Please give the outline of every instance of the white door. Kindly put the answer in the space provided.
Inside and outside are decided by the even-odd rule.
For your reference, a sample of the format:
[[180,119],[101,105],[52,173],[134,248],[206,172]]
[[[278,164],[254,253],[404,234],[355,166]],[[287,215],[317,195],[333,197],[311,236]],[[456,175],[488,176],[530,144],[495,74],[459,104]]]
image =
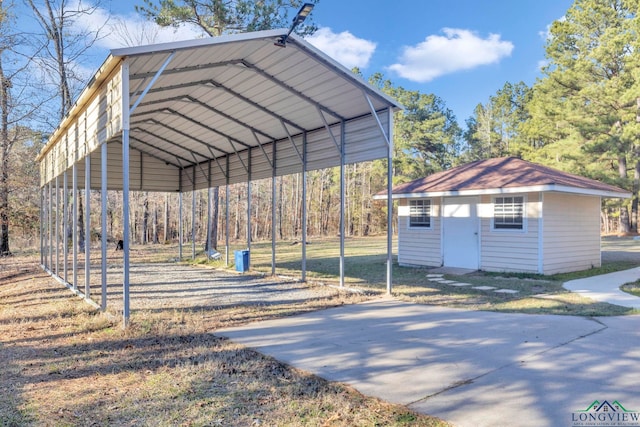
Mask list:
[[443,220],[443,246],[444,266],[474,269],[479,269],[479,223],[477,215],[477,206],[479,202],[478,197],[451,197],[444,199]]

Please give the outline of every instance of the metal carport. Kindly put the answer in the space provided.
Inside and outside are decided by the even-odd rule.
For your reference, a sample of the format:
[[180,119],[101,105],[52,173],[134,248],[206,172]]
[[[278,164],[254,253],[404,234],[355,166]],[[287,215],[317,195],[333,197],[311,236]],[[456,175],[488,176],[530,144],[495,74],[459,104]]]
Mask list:
[[[89,262],[85,263],[85,292],[78,290],[77,247],[77,203],[73,204],[73,278],[69,280],[67,268],[68,247],[66,233],[60,236],[60,227],[67,230],[67,203],[60,204],[60,187],[63,200],[83,182],[87,197],[91,189],[100,189],[102,196],[102,230],[106,230],[106,191],[123,190],[123,218],[129,218],[129,189],[168,192],[184,192],[295,173],[303,173],[303,198],[306,202],[306,171],[383,158],[391,162],[393,112],[401,107],[397,102],[371,86],[301,38],[291,34],[284,48],[274,44],[287,30],[267,31],[113,50],[38,156],[41,174],[41,263],[43,268],[75,292],[89,300]],[[129,319],[129,221],[124,220],[124,322]],[[344,167],[341,167],[341,208],[340,281],[344,281]],[[387,291],[391,292],[391,234],[392,202],[388,201]],[[306,230],[303,226],[302,267],[304,281]],[[106,258],[107,232],[102,232],[102,258]],[[89,237],[89,206],[87,202],[85,231]],[[63,272],[59,267],[61,237],[64,262]],[[106,265],[102,264],[103,291],[106,285]],[[391,171],[389,167],[387,188],[391,192]],[[85,245],[85,258],[89,259],[89,245]],[[304,202],[303,221],[306,225],[306,206]],[[271,263],[275,270],[275,249]],[[102,309],[107,305],[103,294]]]

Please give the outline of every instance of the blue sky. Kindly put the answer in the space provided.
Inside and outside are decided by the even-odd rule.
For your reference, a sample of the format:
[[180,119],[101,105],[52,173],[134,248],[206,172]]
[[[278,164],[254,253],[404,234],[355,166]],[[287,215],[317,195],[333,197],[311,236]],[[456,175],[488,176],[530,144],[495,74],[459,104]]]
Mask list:
[[[321,28],[329,28],[334,35],[348,32],[357,38],[376,43],[366,66],[361,66],[365,75],[380,71],[395,84],[408,89],[435,94],[444,100],[448,108],[452,109],[462,126],[478,103],[483,103],[507,82],[523,81],[531,85],[539,75],[540,66],[544,59],[545,36],[549,25],[555,20],[561,18],[572,4],[572,0],[456,0],[444,1],[428,0],[381,2],[358,0],[321,0],[314,13],[314,19]],[[393,10],[387,6],[372,6],[372,4],[393,4]],[[320,46],[324,50],[331,53],[331,46]]]
[[[483,103],[508,81],[515,83],[521,81],[531,85],[540,74],[539,70],[544,58],[545,35],[549,25],[556,19],[560,19],[572,4],[572,0],[413,0],[378,1],[374,0],[320,0],[312,15],[320,29],[309,41],[347,67],[358,66],[366,77],[380,71],[396,85],[412,90],[435,94],[444,100],[462,126],[478,103]],[[198,37],[200,33],[195,28],[168,29],[158,30],[154,24],[144,22],[134,10],[134,5],[143,1],[102,0],[103,8],[77,25],[92,28],[99,26],[110,16],[107,31],[94,47],[91,60],[78,65],[89,78],[113,48],[135,44],[179,40]],[[84,4],[92,0],[82,0]]]

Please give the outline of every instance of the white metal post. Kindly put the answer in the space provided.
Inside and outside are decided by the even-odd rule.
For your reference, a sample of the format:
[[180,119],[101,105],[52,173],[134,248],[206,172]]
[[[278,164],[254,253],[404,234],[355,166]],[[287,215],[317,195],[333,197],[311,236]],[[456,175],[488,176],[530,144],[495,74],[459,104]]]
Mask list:
[[[211,224],[212,216],[211,206],[212,200],[212,191],[213,193],[211,178],[211,160],[209,160],[208,165],[208,180],[207,203],[207,219],[206,234],[206,246],[207,252],[206,256],[208,260],[212,249],[211,230],[212,222]],[[217,241],[215,245],[217,247]]]
[[72,286],[74,292],[77,292],[78,276],[78,201],[78,178],[77,163],[74,163],[72,167],[73,199],[72,212],[73,210],[73,218],[72,225],[73,229],[72,233],[73,255],[73,282]]
[[[250,251],[251,245],[251,193],[252,187],[250,179],[247,182],[247,232],[247,250]],[[250,259],[250,254],[249,257]]]
[[85,233],[85,299],[90,300],[90,269],[91,265],[90,256],[91,232],[90,227],[90,198],[91,176],[91,169],[90,154],[87,152],[85,159]]
[[49,256],[49,263],[48,267],[50,272],[53,272],[53,240],[53,214],[52,210],[53,210],[52,204],[53,204],[52,182],[49,180],[48,187],[49,196],[48,201],[48,207],[49,211],[48,220],[49,234],[48,232],[49,248],[48,254]]
[[59,179],[56,175],[55,182],[55,228],[55,275],[59,277],[59,264],[60,260],[59,255],[59,244],[60,246],[59,238],[60,208]]
[[302,217],[301,221],[302,227],[302,254],[301,277],[301,281],[306,281],[306,268],[307,222],[307,135],[305,131],[303,135],[303,154],[302,199]]
[[339,272],[340,276],[339,281],[340,287],[344,287],[344,255],[345,250],[344,246],[345,232],[345,161],[345,124],[342,120],[340,131],[340,226],[340,247]]
[[67,232],[69,226],[68,221],[68,213],[69,215],[68,204],[69,193],[68,190],[68,173],[66,169],[63,174],[63,241],[63,259],[64,257],[63,277],[64,283],[67,284],[68,280],[68,230]]
[[388,133],[387,170],[387,192],[388,196],[387,201],[387,207],[388,211],[387,216],[387,294],[391,294],[392,290],[392,271],[393,261],[392,257],[393,223],[393,198],[392,200],[393,174],[392,160],[393,152],[393,112],[390,106],[388,109]]
[[277,182],[276,157],[277,153],[275,141],[272,145],[272,192],[271,196],[272,206],[272,212],[271,219],[272,223],[271,230],[271,234],[272,240],[271,244],[272,248],[272,258],[271,262],[272,266],[272,275],[275,275],[276,271],[276,233],[277,225],[276,202],[276,188]]
[[44,249],[44,210],[44,187],[40,187],[40,231],[40,264],[44,269],[44,256],[45,258]]
[[195,260],[196,254],[195,244],[196,236],[196,197],[197,195],[195,185],[195,166],[192,171],[194,171],[193,176],[192,203],[192,219],[191,223],[192,227],[191,233],[192,247],[192,260]]
[[228,178],[225,188],[225,264],[228,268],[229,264],[229,220],[230,216],[229,211],[229,193],[230,195],[229,187]]
[[101,147],[101,245],[101,256],[102,260],[101,265],[101,310],[105,312],[107,305],[107,266],[108,262],[107,257],[107,204],[108,179],[107,170],[107,144],[103,143]]
[[130,300],[129,296],[130,278],[129,274],[130,262],[130,225],[129,221],[130,217],[129,206],[130,199],[129,189],[130,185],[129,176],[129,166],[130,162],[129,153],[130,109],[129,86],[129,63],[126,59],[122,64],[121,70],[122,78],[121,96],[122,108],[122,160],[123,182],[123,326],[127,327],[130,317]]
[[252,199],[251,192],[252,188],[251,177],[251,149],[248,149],[248,161],[247,159],[248,167],[247,174],[248,178],[247,183],[247,249],[249,252],[249,261],[247,267],[251,265],[251,255],[250,251],[251,247],[251,207]]
[[178,215],[179,219],[178,223],[179,225],[179,249],[178,247],[179,253],[178,260],[182,262],[182,256],[183,256],[182,252],[183,246],[182,248],[183,240],[183,216],[182,212],[183,202],[183,194],[181,190],[180,189],[179,196],[179,211]]

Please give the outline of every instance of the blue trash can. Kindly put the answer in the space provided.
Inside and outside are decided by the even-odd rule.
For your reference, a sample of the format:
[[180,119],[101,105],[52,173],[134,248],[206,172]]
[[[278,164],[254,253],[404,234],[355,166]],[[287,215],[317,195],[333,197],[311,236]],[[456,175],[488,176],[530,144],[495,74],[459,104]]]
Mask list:
[[234,251],[235,259],[235,267],[236,271],[241,272],[245,272],[249,270],[249,250],[238,250]]

